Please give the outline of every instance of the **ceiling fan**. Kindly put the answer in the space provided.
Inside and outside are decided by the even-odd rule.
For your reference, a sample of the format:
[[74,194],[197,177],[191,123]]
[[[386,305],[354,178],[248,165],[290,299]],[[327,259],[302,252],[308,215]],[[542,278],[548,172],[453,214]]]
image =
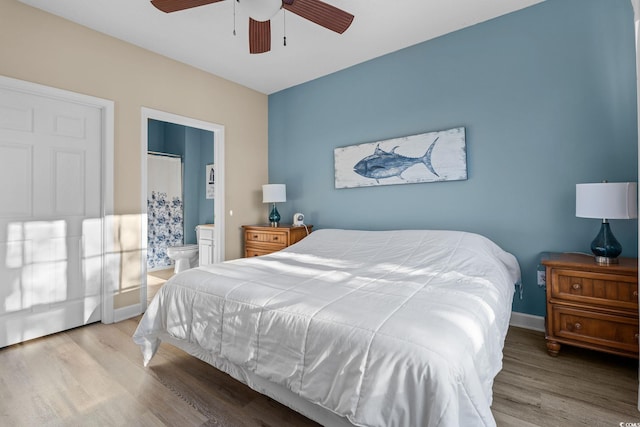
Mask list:
[[[345,11],[318,0],[233,0],[249,5],[249,49],[251,54],[265,53],[271,50],[271,40],[270,19],[282,8],[332,31],[342,34],[352,23],[354,16]],[[162,11],[168,13],[192,8],[218,2],[224,0],[151,0],[152,5]]]

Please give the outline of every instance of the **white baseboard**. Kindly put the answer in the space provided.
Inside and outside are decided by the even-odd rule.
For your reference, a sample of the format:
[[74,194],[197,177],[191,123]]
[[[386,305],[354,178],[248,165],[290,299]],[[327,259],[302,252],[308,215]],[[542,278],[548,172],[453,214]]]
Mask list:
[[545,331],[545,321],[544,317],[517,312],[512,312],[510,320],[510,325],[527,329],[543,332]]
[[133,305],[117,309],[114,310],[114,322],[119,322],[139,315],[143,313],[143,309],[142,304],[135,304]]

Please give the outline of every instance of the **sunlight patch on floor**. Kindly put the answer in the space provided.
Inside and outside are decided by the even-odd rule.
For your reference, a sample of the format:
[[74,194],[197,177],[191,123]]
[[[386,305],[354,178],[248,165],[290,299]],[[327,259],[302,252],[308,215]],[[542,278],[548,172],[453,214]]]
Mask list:
[[151,303],[150,302],[158,291],[166,281],[174,275],[174,271],[173,267],[168,269],[152,271],[147,272],[147,303]]

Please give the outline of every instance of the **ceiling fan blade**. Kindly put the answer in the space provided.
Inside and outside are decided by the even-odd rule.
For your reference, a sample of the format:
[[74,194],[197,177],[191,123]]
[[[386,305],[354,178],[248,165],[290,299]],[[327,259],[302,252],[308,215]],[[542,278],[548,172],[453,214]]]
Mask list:
[[153,6],[162,11],[168,13],[192,8],[213,3],[218,2],[223,0],[152,0],[151,2]]
[[264,53],[270,51],[271,39],[270,24],[269,20],[262,22],[249,18],[249,49],[251,54],[255,54]]
[[285,9],[317,24],[331,30],[341,34],[350,26],[355,16],[345,11],[323,2],[319,0],[294,0],[291,3],[287,0],[283,0],[283,6]]

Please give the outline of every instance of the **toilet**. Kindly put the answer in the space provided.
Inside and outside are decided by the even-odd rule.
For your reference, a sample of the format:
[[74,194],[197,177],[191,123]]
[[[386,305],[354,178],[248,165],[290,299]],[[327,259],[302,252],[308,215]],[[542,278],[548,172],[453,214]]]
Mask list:
[[198,245],[192,244],[187,245],[168,247],[166,251],[167,255],[170,259],[174,260],[175,264],[174,271],[176,274],[180,272],[191,268],[197,266],[198,256]]
[[[194,267],[198,267],[199,249],[198,244],[186,244],[188,245],[173,246],[166,249],[167,256],[175,262],[174,271],[176,274]],[[196,229],[197,240],[199,241],[200,235],[199,225]]]

